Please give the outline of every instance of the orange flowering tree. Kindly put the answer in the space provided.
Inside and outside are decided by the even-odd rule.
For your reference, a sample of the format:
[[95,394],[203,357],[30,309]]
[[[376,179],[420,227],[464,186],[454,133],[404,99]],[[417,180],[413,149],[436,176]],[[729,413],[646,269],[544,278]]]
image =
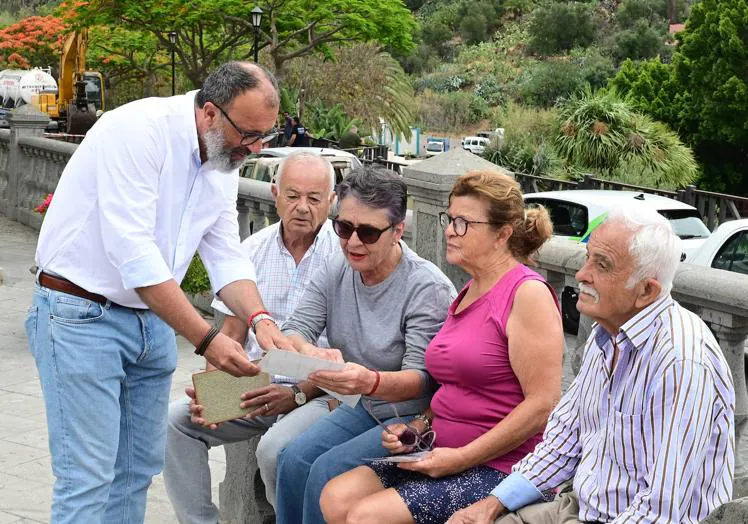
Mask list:
[[59,62],[59,54],[67,27],[63,19],[53,16],[30,16],[0,30],[0,69],[7,68],[16,68],[25,69],[35,66],[45,67],[50,66],[56,67]]

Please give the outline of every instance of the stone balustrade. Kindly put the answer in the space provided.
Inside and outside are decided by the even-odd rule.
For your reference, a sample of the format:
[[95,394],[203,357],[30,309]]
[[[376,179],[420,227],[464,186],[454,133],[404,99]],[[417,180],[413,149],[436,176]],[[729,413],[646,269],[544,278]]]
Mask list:
[[[0,212],[16,220],[38,228],[42,220],[33,211],[47,193],[53,192],[65,164],[77,146],[40,137],[46,123],[45,116],[26,109],[15,111],[10,118],[11,130],[0,130]],[[748,396],[745,379],[744,347],[748,333],[748,276],[682,264],[676,277],[672,294],[683,305],[700,315],[712,328],[730,365],[736,389],[736,442],[740,445],[748,420]],[[406,225],[406,242],[422,256],[432,261],[450,277],[458,288],[466,282],[467,274],[446,262],[446,248],[437,215],[447,207],[449,193],[456,178],[464,172],[476,169],[501,169],[496,166],[461,149],[456,149],[402,170],[403,178],[408,185],[413,204]],[[221,522],[238,523],[273,522],[272,512],[262,496],[262,485],[253,462],[250,443],[226,445],[227,475],[221,486]],[[269,183],[240,178],[237,201],[241,238],[278,220]],[[543,247],[538,257],[539,269],[559,294],[565,286],[574,285],[574,275],[584,261],[584,247],[567,241],[555,240]],[[735,474],[735,497],[748,496],[748,473],[741,457],[738,453]],[[571,360],[571,369],[578,370],[583,344],[577,343],[568,348],[566,358]],[[590,323],[583,318],[579,337],[583,342]]]
[[0,212],[20,222],[37,229],[41,227],[42,217],[32,210],[43,202],[47,194],[54,192],[63,169],[78,145],[42,138],[43,131],[49,120],[47,116],[28,104],[10,113],[9,120],[10,130],[0,130]]

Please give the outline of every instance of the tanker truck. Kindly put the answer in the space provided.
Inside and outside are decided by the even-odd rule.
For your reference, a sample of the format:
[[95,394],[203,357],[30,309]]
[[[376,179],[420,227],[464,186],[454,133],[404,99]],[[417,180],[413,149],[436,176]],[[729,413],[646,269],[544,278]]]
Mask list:
[[[42,108],[39,102],[41,93],[46,93],[56,100],[58,89],[57,83],[50,73],[49,69],[35,68],[31,70],[19,70],[7,69],[0,72],[0,110],[3,114],[25,104],[33,104],[41,111],[47,113],[51,118],[56,119],[57,115],[56,107],[48,108],[53,111],[54,115],[46,108]],[[0,114],[0,118],[4,115]]]
[[95,122],[97,115],[104,110],[104,78],[98,71],[85,71],[85,59],[88,42],[86,29],[69,34],[64,42],[60,58],[59,83],[54,80],[48,69],[16,70],[5,70],[0,73],[0,107],[6,111],[25,104],[32,104],[41,111],[49,115],[50,119],[57,124],[58,129],[73,134],[85,134]]

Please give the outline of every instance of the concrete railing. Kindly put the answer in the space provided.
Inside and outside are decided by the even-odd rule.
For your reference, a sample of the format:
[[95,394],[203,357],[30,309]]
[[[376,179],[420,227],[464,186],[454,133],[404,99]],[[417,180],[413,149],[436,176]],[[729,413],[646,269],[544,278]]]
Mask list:
[[54,192],[63,169],[78,145],[41,137],[49,120],[47,116],[37,111],[30,105],[26,105],[11,112],[8,119],[10,130],[0,130],[0,212],[13,219],[37,229],[41,227],[42,217],[32,210],[43,202],[47,194]]

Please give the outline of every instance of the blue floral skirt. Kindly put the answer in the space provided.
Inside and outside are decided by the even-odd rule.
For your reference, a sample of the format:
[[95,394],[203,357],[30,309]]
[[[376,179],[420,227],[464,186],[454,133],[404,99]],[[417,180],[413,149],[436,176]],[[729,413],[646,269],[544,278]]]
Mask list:
[[486,497],[507,475],[495,469],[483,465],[475,467],[458,474],[439,478],[432,478],[417,472],[400,469],[395,464],[377,463],[368,465],[378,476],[384,487],[395,489],[404,501],[417,524],[443,524],[456,512]]

